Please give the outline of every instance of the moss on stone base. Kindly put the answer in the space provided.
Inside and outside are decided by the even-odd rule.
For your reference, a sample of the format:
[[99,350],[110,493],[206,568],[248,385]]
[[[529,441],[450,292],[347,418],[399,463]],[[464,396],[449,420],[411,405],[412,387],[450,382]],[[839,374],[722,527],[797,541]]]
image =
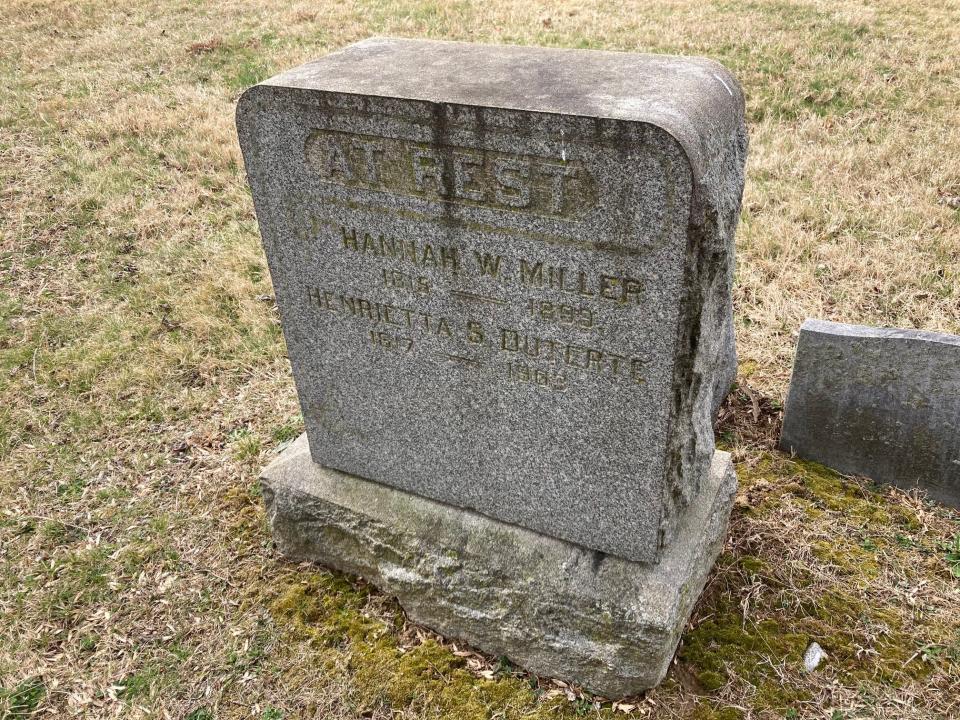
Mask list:
[[[749,467],[740,467],[741,490],[729,548],[719,559],[713,578],[682,641],[677,660],[681,670],[651,694],[650,701],[674,704],[679,691],[687,704],[682,716],[698,720],[739,720],[745,717],[807,717],[817,704],[823,686],[854,688],[875,696],[888,687],[960,684],[960,633],[955,616],[920,603],[913,609],[901,601],[898,588],[927,585],[932,582],[955,583],[944,560],[943,539],[926,527],[909,504],[815,464],[796,462],[772,452]],[[609,702],[596,705],[588,698],[544,697],[544,688],[553,687],[507,667],[486,680],[447,647],[432,640],[411,640],[399,607],[363,585],[336,574],[319,571],[303,574],[275,595],[270,607],[275,621],[313,649],[318,673],[340,678],[347,689],[344,704],[357,715],[395,711],[412,716],[470,720],[495,717],[526,718],[626,717]],[[803,671],[803,652],[813,640],[823,646],[828,658],[814,674]],[[690,679],[696,699],[678,689]],[[630,700],[635,717],[648,705]],[[737,697],[737,708],[724,705],[727,697]]]

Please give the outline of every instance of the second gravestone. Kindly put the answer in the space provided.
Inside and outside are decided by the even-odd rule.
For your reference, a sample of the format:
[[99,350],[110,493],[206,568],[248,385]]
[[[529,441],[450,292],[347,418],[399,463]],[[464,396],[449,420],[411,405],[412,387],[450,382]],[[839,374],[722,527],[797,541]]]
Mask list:
[[783,450],[821,463],[845,473],[866,476],[878,482],[890,483],[905,489],[921,488],[933,499],[960,508],[960,336],[908,329],[880,328],[807,319],[801,327],[780,442]]
[[246,92],[237,108],[240,137],[308,433],[263,474],[274,537],[285,552],[363,575],[396,596],[414,619],[543,673],[575,680],[598,692],[624,695],[660,681],[722,540],[736,482],[728,456],[714,451],[711,419],[736,374],[730,291],[746,142],[741,91],[722,65],[696,59],[374,38],[276,77]]

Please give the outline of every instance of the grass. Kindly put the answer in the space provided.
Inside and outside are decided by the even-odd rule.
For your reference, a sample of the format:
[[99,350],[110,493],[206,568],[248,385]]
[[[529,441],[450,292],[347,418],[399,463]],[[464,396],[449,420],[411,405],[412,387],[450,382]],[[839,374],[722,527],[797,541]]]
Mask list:
[[[960,333],[960,86],[957,82],[960,12],[954,3],[692,2],[366,0],[354,3],[233,0],[227,3],[12,0],[0,10],[0,290],[0,687],[0,718],[51,716],[218,718],[754,718],[950,718],[960,714],[960,518],[957,513],[785,458],[769,448],[790,370],[797,329],[805,316]],[[719,433],[734,454],[742,482],[728,545],[687,631],[668,681],[645,697],[612,702],[533,677],[409,625],[394,603],[358,582],[283,561],[271,548],[256,483],[257,471],[302,429],[233,126],[233,105],[244,86],[372,33],[715,56],[734,70],[747,91],[751,146],[738,250],[736,306],[742,390]],[[800,655],[816,639],[830,656],[817,673],[804,674]]]

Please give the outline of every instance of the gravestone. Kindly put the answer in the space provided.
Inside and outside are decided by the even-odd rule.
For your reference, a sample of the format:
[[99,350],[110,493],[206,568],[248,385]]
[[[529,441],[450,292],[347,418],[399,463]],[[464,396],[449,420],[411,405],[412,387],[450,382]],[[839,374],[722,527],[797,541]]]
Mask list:
[[735,375],[732,315],[733,236],[742,192],[746,141],[741,90],[723,66],[703,59],[372,38],[248,89],[237,108],[239,134],[305,423],[307,435],[263,473],[273,534],[285,552],[363,575],[395,595],[415,619],[544,673],[570,676],[601,691],[633,691],[659,682],[723,538],[735,480],[727,455],[715,452],[711,420]]
[[801,328],[787,403],[781,440],[782,449],[846,473],[859,475],[907,489],[919,487],[934,499],[960,508],[960,340],[958,336],[915,330],[875,328],[807,319]]

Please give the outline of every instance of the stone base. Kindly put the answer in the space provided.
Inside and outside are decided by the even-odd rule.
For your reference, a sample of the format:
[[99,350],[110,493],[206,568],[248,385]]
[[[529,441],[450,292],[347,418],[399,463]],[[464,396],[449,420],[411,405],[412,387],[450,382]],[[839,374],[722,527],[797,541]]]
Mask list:
[[721,549],[736,488],[736,476],[728,453],[717,451],[697,504],[686,514],[686,522],[657,565],[643,565],[593,551],[383,485],[321,467],[312,462],[305,434],[263,471],[262,482],[268,517],[279,551],[294,559],[313,561],[364,578],[398,600],[411,619],[452,638],[461,639],[490,654],[504,656],[533,673],[577,683],[591,691],[612,698],[636,694],[662,681],[694,604]]

